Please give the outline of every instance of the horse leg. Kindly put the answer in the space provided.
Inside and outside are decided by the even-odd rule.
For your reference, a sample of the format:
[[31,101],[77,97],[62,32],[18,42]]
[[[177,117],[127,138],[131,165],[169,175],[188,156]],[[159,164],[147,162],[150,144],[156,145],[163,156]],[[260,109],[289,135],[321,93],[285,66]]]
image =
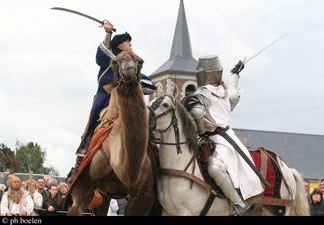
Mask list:
[[87,176],[81,176],[78,181],[74,184],[73,189],[71,193],[71,197],[73,201],[73,203],[72,207],[68,210],[67,215],[70,216],[82,216],[83,210],[84,210],[88,207],[92,200],[94,195],[94,191],[96,187],[96,185],[89,179],[87,179]]
[[92,210],[93,214],[96,216],[107,216],[108,211],[109,209],[111,198],[105,195],[102,195],[103,201],[100,205]]
[[142,188],[133,190],[130,193],[130,200],[126,206],[125,211],[125,216],[145,216],[149,215],[149,213],[154,202],[154,198],[155,198],[153,189],[154,185],[154,181],[153,176],[151,171],[150,170],[148,177],[145,182]]

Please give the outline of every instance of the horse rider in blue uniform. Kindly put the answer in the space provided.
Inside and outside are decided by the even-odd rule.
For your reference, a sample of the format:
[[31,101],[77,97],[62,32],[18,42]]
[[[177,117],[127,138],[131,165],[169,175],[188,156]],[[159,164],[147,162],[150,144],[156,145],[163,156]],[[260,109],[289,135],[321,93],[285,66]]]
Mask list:
[[[84,133],[82,136],[82,140],[80,145],[76,152],[77,157],[75,167],[73,167],[68,175],[67,180],[68,183],[72,183],[73,180],[76,175],[81,162],[84,157],[90,141],[95,129],[100,122],[100,111],[109,105],[110,97],[110,91],[111,85],[114,80],[114,73],[110,65],[110,63],[113,58],[124,50],[131,49],[132,44],[131,43],[132,37],[126,32],[123,34],[115,35],[111,41],[113,27],[110,23],[106,21],[103,26],[106,32],[106,36],[103,42],[100,43],[97,49],[96,58],[96,62],[100,67],[98,75],[98,87],[97,92],[94,98],[93,104],[91,110],[88,123]],[[151,94],[156,88],[150,78],[143,74],[141,74],[141,82],[144,94]]]

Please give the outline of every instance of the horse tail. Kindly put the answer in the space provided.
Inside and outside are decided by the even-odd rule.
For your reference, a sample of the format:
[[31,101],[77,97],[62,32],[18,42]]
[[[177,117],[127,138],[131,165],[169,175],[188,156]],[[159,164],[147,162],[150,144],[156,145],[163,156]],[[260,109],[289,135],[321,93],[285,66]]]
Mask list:
[[310,215],[309,208],[309,203],[306,194],[303,182],[304,181],[302,177],[296,169],[290,168],[290,169],[292,172],[295,179],[296,185],[296,191],[295,202],[290,212],[290,216],[308,216]]

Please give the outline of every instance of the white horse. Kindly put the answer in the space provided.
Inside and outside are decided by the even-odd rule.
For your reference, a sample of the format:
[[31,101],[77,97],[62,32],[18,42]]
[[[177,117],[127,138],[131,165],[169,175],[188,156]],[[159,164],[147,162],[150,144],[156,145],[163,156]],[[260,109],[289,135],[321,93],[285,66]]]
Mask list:
[[[196,126],[191,116],[188,114],[183,106],[171,96],[165,95],[152,100],[149,107],[151,112],[150,115],[151,126],[155,134],[160,132],[160,141],[156,141],[159,145],[159,157],[161,170],[168,171],[159,176],[158,185],[158,195],[159,201],[163,208],[163,215],[194,216],[200,215],[212,191],[208,186],[201,184],[203,177],[197,165],[196,148],[197,150],[196,139]],[[285,182],[281,182],[280,195],[282,199],[294,200],[292,207],[286,207],[286,215],[309,215],[309,208],[303,184],[303,180],[297,171],[288,167],[284,161],[278,159],[278,163],[283,174]],[[232,210],[232,204],[225,198],[217,195],[209,209],[206,215],[211,216],[219,215],[220,216],[227,216]],[[264,206],[262,206],[256,215],[274,215]],[[253,207],[244,214],[251,215]]]

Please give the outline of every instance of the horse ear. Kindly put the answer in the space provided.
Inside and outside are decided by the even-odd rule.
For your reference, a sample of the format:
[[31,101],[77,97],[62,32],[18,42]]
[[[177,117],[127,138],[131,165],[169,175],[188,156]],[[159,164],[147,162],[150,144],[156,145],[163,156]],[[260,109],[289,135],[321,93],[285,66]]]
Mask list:
[[170,93],[175,99],[178,95],[178,88],[176,84],[172,82],[171,83],[171,93]]
[[158,89],[157,94],[156,98],[157,97],[161,97],[167,94],[166,93],[163,89]]

